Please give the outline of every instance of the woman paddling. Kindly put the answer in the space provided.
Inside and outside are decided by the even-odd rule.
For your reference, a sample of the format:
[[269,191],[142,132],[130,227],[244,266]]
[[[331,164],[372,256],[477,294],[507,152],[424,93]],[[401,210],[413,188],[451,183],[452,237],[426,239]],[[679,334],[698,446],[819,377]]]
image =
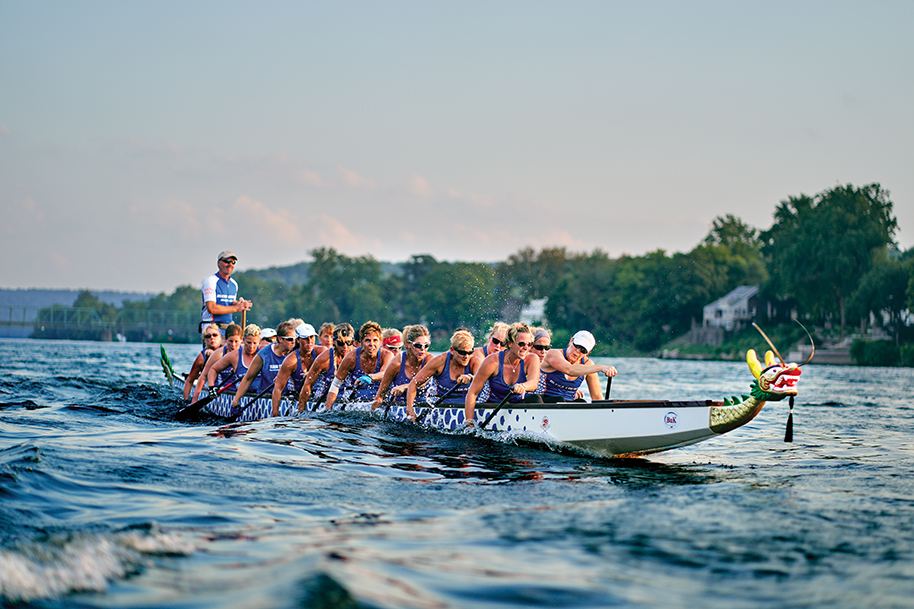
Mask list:
[[465,401],[465,421],[467,425],[474,425],[474,418],[476,401],[485,384],[489,384],[490,402],[500,402],[506,398],[513,403],[524,401],[541,402],[540,396],[527,393],[535,390],[539,381],[540,363],[539,358],[532,353],[533,335],[528,325],[519,322],[510,326],[506,336],[506,348],[500,352],[489,355],[481,364],[469,388]]
[[574,401],[585,377],[592,400],[603,400],[603,395],[597,373],[602,373],[609,377],[615,376],[617,372],[613,366],[595,364],[587,357],[595,345],[595,339],[590,332],[583,330],[573,335],[565,349],[550,349],[546,354],[542,364],[545,383],[543,398],[546,402]]
[[362,325],[359,332],[360,346],[342,360],[337,370],[336,375],[327,395],[326,408],[331,409],[336,400],[339,390],[349,377],[353,380],[350,382],[358,387],[354,398],[359,401],[367,401],[373,399],[377,392],[384,369],[394,357],[392,352],[381,347],[382,335],[382,327],[372,320]]
[[399,356],[395,356],[391,362],[386,368],[372,406],[372,410],[380,407],[390,387],[390,400],[401,404],[406,402],[406,393],[411,381],[433,357],[428,351],[430,347],[430,337],[428,329],[420,324],[405,327],[402,336],[405,340],[405,349]]
[[342,360],[353,348],[353,329],[350,324],[346,323],[334,327],[333,333],[332,348],[320,353],[310,368],[299,395],[299,401],[298,412],[304,412],[313,390],[319,399],[329,387],[335,376],[337,368]]
[[407,419],[413,421],[417,418],[413,407],[419,386],[424,385],[430,378],[436,378],[437,395],[443,395],[456,386],[459,387],[441,402],[448,404],[464,404],[467,391],[482,360],[474,356],[474,338],[469,331],[462,329],[452,334],[450,350],[432,358],[410,382],[406,394]]

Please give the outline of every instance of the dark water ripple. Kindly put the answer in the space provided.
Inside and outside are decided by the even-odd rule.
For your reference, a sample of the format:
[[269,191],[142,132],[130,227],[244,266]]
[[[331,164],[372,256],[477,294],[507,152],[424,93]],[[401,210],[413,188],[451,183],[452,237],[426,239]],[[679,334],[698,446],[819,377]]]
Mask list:
[[[350,412],[226,425],[214,419],[175,422],[178,399],[160,383],[157,345],[0,341],[0,600],[41,606],[348,607],[908,607],[914,591],[914,450],[912,446],[914,375],[911,370],[810,366],[804,369],[801,398],[795,408],[795,443],[783,443],[786,404],[770,404],[754,422],[719,439],[645,459],[610,461],[484,433],[439,433]],[[614,359],[620,371],[613,397],[708,398],[745,392],[749,376],[744,364]],[[177,369],[187,368],[196,352],[190,346],[168,348]],[[55,370],[41,370],[50,350],[57,354]]]

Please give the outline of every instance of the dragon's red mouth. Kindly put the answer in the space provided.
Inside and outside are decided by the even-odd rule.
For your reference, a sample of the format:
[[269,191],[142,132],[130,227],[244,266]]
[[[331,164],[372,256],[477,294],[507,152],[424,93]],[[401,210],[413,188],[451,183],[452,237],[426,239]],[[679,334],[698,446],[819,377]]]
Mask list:
[[768,381],[768,387],[764,390],[773,393],[788,394],[792,394],[796,395],[798,391],[796,387],[801,373],[800,368],[793,365],[791,367],[782,369],[775,374],[774,378]]

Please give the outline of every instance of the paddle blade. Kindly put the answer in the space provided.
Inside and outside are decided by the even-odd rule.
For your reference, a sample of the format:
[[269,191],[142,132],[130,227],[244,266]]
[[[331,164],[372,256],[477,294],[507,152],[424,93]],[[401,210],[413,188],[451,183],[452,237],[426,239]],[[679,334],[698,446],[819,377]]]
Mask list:
[[170,385],[174,385],[174,374],[173,369],[163,345],[160,345],[161,359],[161,365]]
[[793,440],[793,411],[794,399],[792,395],[789,399],[789,403],[790,409],[788,418],[786,426],[784,442],[791,443]]

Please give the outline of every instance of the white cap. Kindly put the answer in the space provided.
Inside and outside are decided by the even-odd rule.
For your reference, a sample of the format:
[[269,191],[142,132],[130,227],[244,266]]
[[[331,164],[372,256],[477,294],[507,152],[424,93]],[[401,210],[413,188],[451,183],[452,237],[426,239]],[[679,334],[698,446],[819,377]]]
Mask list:
[[264,328],[261,332],[261,338],[265,339],[272,338],[277,336],[276,330],[272,328]]
[[295,333],[298,338],[307,338],[312,336],[316,336],[317,333],[312,325],[307,323],[302,323],[295,328]]
[[577,345],[586,349],[588,353],[593,350],[595,343],[595,339],[589,331],[583,330],[576,333],[572,338],[572,344]]

